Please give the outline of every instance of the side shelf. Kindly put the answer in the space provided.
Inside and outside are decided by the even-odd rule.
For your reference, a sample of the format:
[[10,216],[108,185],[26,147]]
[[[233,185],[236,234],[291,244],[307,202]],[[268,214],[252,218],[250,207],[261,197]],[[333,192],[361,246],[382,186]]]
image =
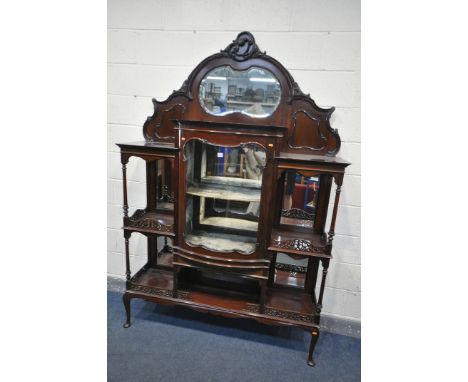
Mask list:
[[331,248],[327,242],[327,238],[324,234],[320,235],[312,232],[304,233],[306,232],[299,232],[277,229],[273,229],[270,244],[267,250],[297,255],[310,256],[330,259],[332,257],[330,253]]
[[172,211],[156,212],[149,212],[143,209],[139,209],[130,217],[124,219],[124,230],[160,235],[175,236],[173,228],[174,226],[174,220]]

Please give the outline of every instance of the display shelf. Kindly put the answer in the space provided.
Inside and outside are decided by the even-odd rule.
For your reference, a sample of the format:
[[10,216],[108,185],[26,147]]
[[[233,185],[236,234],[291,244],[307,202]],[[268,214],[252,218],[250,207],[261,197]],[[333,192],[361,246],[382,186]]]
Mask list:
[[200,220],[200,224],[207,225],[229,229],[244,230],[248,231],[257,232],[258,226],[258,222],[249,220],[243,219],[224,217],[206,217]]
[[207,184],[217,185],[220,187],[230,186],[248,188],[261,189],[261,180],[250,179],[244,178],[229,177],[221,176],[206,176],[201,178],[201,182]]
[[187,186],[186,194],[196,196],[217,199],[240,201],[251,202],[260,202],[260,190],[240,188],[240,187],[227,186],[219,187],[212,185],[201,183],[199,184],[191,184]]
[[132,216],[124,219],[124,230],[146,233],[152,233],[161,235],[174,236],[173,226],[174,222],[173,214],[170,210],[166,212],[162,211],[153,212],[138,208]]
[[203,231],[200,230],[184,236],[184,239],[187,244],[197,247],[201,247],[218,252],[236,252],[248,254],[253,253],[256,248],[256,238],[247,236],[231,234]]
[[314,220],[304,219],[293,218],[289,217],[281,216],[280,223],[281,224],[283,224],[293,226],[303,227],[310,228],[312,229],[314,225]]
[[301,232],[285,230],[277,228],[272,230],[270,245],[268,250],[293,254],[325,258],[331,258],[331,256],[328,252],[327,240],[325,235],[309,232]]
[[131,293],[129,297],[141,297],[167,303],[185,306],[198,310],[234,317],[252,318],[266,323],[283,325],[294,324],[305,328],[318,326],[314,323],[315,305],[309,294],[299,291],[294,288],[285,288],[279,285],[269,289],[266,295],[265,308],[261,314],[260,304],[253,302],[253,298],[241,297],[236,294],[226,294],[225,290],[206,286],[201,292],[196,285],[192,285],[188,282],[180,282],[177,291],[173,291],[173,273],[167,270],[143,267],[132,279],[127,287],[127,293]]

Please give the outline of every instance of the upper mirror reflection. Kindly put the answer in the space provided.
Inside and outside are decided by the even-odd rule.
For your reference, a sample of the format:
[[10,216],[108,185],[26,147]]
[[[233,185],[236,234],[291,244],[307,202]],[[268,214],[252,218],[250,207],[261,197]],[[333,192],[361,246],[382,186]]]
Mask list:
[[235,112],[240,112],[249,116],[259,118],[269,117],[277,109],[281,96],[280,84],[270,71],[256,67],[253,67],[245,71],[237,71],[228,66],[223,66],[210,71],[201,82],[200,86],[199,97],[202,107],[209,113],[213,115],[223,116]]

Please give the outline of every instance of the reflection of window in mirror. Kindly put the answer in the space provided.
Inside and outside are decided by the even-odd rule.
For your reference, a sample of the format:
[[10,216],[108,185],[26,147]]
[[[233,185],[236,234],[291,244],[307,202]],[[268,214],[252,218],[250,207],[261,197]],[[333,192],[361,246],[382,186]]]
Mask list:
[[313,227],[316,212],[318,192],[320,183],[318,177],[308,177],[294,171],[286,171],[284,176],[283,203],[280,224]]

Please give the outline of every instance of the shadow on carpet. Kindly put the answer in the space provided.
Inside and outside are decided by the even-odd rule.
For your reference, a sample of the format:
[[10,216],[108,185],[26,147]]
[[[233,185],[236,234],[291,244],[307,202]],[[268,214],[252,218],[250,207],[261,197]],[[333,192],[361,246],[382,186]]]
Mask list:
[[186,308],[162,306],[136,299],[132,299],[132,327],[123,329],[125,314],[121,293],[108,292],[108,382],[185,381],[207,382],[254,381],[258,382],[265,381],[360,381],[360,339],[325,332],[321,332],[314,354],[316,366],[312,368],[306,364],[310,333],[297,328],[263,325],[253,320],[243,319],[230,319],[197,312]]

